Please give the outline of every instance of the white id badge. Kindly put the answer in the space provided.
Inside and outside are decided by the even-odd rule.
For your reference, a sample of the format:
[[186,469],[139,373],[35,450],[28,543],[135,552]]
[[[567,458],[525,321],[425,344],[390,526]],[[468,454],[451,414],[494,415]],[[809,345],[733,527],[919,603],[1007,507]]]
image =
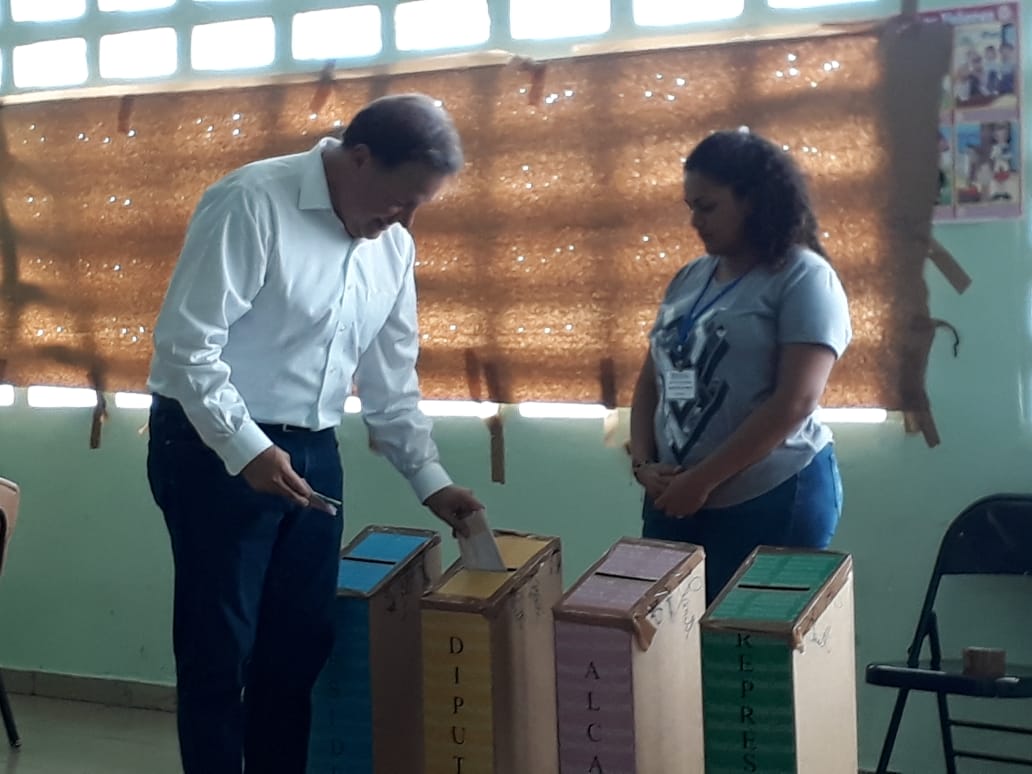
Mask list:
[[682,369],[684,370],[672,369],[667,373],[665,396],[667,400],[684,401],[694,400],[696,396],[696,372],[694,368]]

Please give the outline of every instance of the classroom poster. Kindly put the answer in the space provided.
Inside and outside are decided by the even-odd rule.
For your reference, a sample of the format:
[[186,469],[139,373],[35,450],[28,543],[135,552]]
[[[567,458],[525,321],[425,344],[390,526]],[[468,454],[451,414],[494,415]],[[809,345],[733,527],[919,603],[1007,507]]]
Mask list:
[[944,22],[953,26],[953,47],[950,70],[943,82],[942,105],[938,137],[939,191],[934,218],[936,222],[969,222],[1021,217],[1022,210],[1020,106],[1019,3],[1010,2],[997,4],[921,13],[921,19],[931,22]]

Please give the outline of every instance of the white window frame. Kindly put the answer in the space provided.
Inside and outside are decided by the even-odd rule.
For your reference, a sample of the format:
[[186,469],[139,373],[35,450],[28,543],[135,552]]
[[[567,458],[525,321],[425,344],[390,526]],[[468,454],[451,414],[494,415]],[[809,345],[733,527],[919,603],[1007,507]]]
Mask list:
[[[899,0],[867,0],[800,10],[771,8],[765,0],[746,0],[744,13],[734,19],[666,27],[639,27],[634,21],[633,0],[610,0],[612,23],[609,31],[599,36],[569,40],[513,40],[509,26],[510,0],[487,0],[491,21],[490,38],[479,47],[431,51],[399,51],[396,45],[394,10],[398,4],[414,0],[236,0],[232,2],[201,2],[197,0],[178,0],[171,7],[149,11],[116,13],[100,11],[97,0],[87,0],[87,13],[78,19],[43,23],[16,23],[11,20],[10,0],[0,0],[0,94],[7,102],[36,101],[103,89],[103,93],[122,90],[131,82],[135,91],[160,91],[172,84],[203,87],[205,81],[267,79],[271,75],[310,75],[322,69],[322,64],[292,58],[292,17],[298,12],[366,5],[380,6],[382,46],[377,56],[336,61],[341,70],[367,70],[402,63],[422,66],[433,57],[464,52],[483,55],[490,51],[503,59],[514,54],[542,59],[662,46],[733,40],[744,36],[777,37],[820,31],[820,25],[887,17],[899,12]],[[207,72],[194,70],[191,65],[191,31],[195,25],[252,18],[271,15],[276,27],[276,53],[269,66],[247,70]],[[165,78],[149,78],[138,82],[103,78],[99,74],[99,40],[107,34],[149,29],[169,26],[178,33],[178,61],[176,71]],[[18,45],[71,37],[86,39],[89,76],[82,86],[47,89],[18,89],[13,82],[12,51]]]

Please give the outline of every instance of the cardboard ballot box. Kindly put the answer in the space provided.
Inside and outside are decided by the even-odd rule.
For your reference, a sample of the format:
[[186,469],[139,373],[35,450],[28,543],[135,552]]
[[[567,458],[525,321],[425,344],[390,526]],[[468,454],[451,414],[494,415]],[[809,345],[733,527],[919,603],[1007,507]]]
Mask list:
[[761,772],[765,774],[851,774],[858,771],[852,557],[842,553],[761,547],[752,554],[702,619],[703,677],[706,760],[706,774]]
[[313,690],[312,728],[309,749],[308,774],[393,774],[422,770],[422,722],[419,695],[422,683],[420,597],[441,575],[440,537],[432,531],[373,526],[363,530],[341,553],[334,613],[335,641],[331,655]]
[[473,571],[455,564],[422,600],[425,774],[556,774],[558,767],[555,692],[553,608],[562,596],[560,540],[504,531],[494,531],[507,572]]
[[556,656],[560,759],[561,774],[704,774],[699,622],[705,611],[704,551],[695,545],[623,538],[573,586],[555,610]]

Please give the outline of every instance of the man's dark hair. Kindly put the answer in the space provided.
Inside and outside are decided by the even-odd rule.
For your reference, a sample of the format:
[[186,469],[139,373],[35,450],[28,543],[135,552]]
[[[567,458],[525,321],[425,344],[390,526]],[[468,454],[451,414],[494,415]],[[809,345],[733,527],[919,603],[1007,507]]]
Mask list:
[[385,167],[393,168],[407,162],[423,163],[439,173],[455,174],[462,168],[464,161],[460,138],[449,114],[431,98],[421,94],[388,95],[373,101],[357,113],[343,132],[342,139],[344,147],[367,146],[375,160]]

